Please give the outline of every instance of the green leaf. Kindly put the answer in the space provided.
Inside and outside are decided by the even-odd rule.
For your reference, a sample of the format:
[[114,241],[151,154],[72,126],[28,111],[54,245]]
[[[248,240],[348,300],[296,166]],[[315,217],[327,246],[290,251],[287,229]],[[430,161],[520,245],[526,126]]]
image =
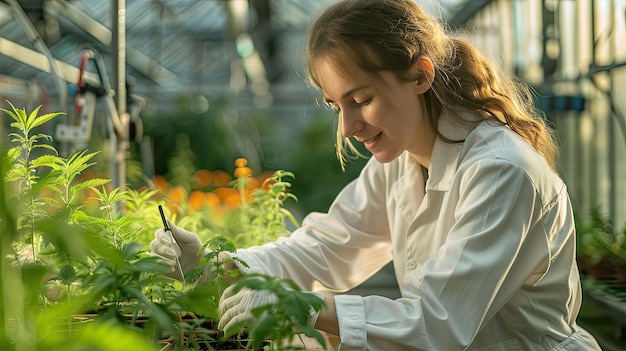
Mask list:
[[186,293],[178,296],[170,302],[177,305],[184,310],[192,311],[206,318],[217,320],[219,319],[218,308],[218,301],[223,289],[221,286],[211,283],[207,283],[196,287],[190,290]]
[[60,115],[62,115],[65,113],[59,112],[50,113],[39,116],[38,115],[42,105],[40,105],[34,109],[31,113],[27,115],[25,109],[18,109],[13,105],[9,102],[13,110],[13,111],[2,109],[5,112],[15,120],[15,122],[11,124],[11,126],[20,130],[27,133],[31,130],[47,122]]
[[[15,123],[19,123],[25,120],[25,114],[23,110],[19,110],[15,108],[11,102],[8,102],[11,107],[12,107],[13,111],[4,109],[1,109],[16,121],[16,122],[11,123],[11,127]],[[18,128],[17,126],[14,128]],[[24,117],[21,116],[24,115]]]
[[173,317],[170,312],[165,310],[158,305],[148,300],[144,294],[140,291],[134,288],[127,286],[123,285],[119,287],[121,291],[137,299],[146,309],[150,316],[151,320],[155,321],[157,325],[173,335],[176,335],[177,331],[173,322]]
[[233,261],[235,261],[241,264],[245,267],[248,268],[250,268],[249,264],[247,262],[240,258],[235,256],[236,257],[232,257]]
[[206,266],[197,266],[199,267],[195,267],[188,271],[185,275],[185,280],[188,284],[192,284],[199,280],[205,273],[206,271]]
[[66,160],[65,165],[67,172],[72,178],[77,175],[94,164],[95,163],[89,163],[89,161],[100,152],[86,153],[86,151],[83,151],[72,155]]
[[220,251],[225,251],[233,253],[236,252],[237,246],[233,239],[222,235],[216,235],[208,240],[209,244],[208,247],[213,250]]
[[251,344],[252,348],[256,349],[260,348],[264,340],[268,339],[272,332],[274,328],[278,325],[278,321],[274,315],[268,313],[262,318],[257,321],[252,328],[250,332]]
[[92,178],[87,180],[73,185],[71,190],[73,194],[76,194],[82,191],[90,188],[94,188],[100,186],[110,183],[112,181],[109,179],[96,178]]
[[54,155],[43,155],[38,157],[31,160],[31,166],[34,168],[45,166],[46,167],[54,168],[58,162],[59,162],[60,158]]
[[145,351],[156,351],[155,347],[146,337],[127,327],[106,323],[96,323],[86,323],[86,325],[78,330],[72,338],[66,338],[62,341],[56,350],[72,350],[77,351],[81,350],[100,351],[117,351],[122,350]]
[[43,278],[47,271],[45,266],[40,264],[32,263],[28,263],[23,266],[21,271],[22,275],[22,281],[24,285],[24,298],[27,303],[32,303],[37,302]]
[[249,274],[239,279],[235,284],[236,292],[245,287],[249,288],[253,290],[264,290],[270,278],[263,275],[257,274]]
[[70,284],[76,281],[77,273],[73,266],[68,265],[64,265],[60,270],[58,275],[58,279],[59,279],[65,284]]
[[132,264],[132,267],[136,270],[140,272],[157,274],[160,273],[165,273],[169,271],[169,266],[163,263],[159,257],[152,256],[146,257],[140,259]]
[[38,113],[41,107],[41,105],[40,105],[32,111],[28,118],[28,129],[32,129],[45,123],[60,115],[64,115],[64,113],[60,112],[50,113],[39,116],[37,116]]
[[303,327],[303,331],[306,336],[313,338],[321,345],[324,350],[328,349],[327,348],[326,339],[322,333],[314,328],[309,326],[308,326],[304,328]]
[[100,273],[93,276],[93,285],[94,289],[93,293],[97,296],[98,295],[103,295],[107,292],[114,290],[117,286],[117,281],[115,277],[109,274],[104,274]]
[[130,244],[123,248],[122,254],[124,258],[128,260],[135,256],[142,249],[143,245],[144,244],[138,243],[130,243]]

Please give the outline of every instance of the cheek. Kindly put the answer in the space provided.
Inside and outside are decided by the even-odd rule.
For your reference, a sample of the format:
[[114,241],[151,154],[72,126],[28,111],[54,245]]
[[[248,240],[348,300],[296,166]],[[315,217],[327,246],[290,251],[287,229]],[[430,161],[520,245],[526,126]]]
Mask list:
[[421,106],[419,98],[413,94],[402,92],[395,97],[385,96],[367,106],[364,106],[361,110],[364,119],[368,124],[387,130],[396,134],[413,134],[422,123],[424,116],[421,110]]
[[405,97],[403,105],[400,108],[402,112],[402,118],[406,124],[412,126],[410,127],[416,128],[423,125],[424,120],[427,119],[426,112],[424,108],[424,104],[418,96],[413,95]]
[[394,111],[389,114],[389,123],[397,128],[399,133],[413,133],[415,129],[419,124],[421,117],[415,108],[409,105],[400,106],[390,111]]
[[388,111],[384,107],[377,104],[371,104],[362,107],[360,111],[362,115],[363,119],[367,124],[378,127],[382,127],[384,125]]

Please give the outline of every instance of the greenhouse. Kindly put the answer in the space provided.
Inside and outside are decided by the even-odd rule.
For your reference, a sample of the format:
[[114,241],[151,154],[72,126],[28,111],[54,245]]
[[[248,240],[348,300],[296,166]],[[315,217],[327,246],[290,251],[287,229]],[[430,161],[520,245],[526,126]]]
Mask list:
[[186,350],[626,350],[626,98],[626,0],[0,0],[0,137],[2,141],[0,350],[28,351],[95,350],[179,351]]

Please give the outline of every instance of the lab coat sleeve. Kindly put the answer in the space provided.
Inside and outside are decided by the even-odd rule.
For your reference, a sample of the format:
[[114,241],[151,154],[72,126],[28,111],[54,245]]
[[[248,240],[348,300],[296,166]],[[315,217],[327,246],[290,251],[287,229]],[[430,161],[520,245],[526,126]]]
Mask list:
[[312,213],[303,220],[301,227],[291,233],[291,235],[263,245],[238,250],[237,255],[250,265],[249,269],[241,267],[246,272],[264,273],[291,279],[306,290],[328,289],[338,291],[344,291],[356,286],[371,276],[391,260],[391,250],[385,204],[385,181],[383,165],[371,159],[364,168],[359,177],[346,186],[338,195],[326,214]]
[[[541,226],[542,204],[533,182],[521,168],[511,162],[495,159],[487,159],[475,163],[458,173],[451,191],[458,192],[458,202],[443,206],[453,213],[438,220],[454,221],[444,243],[436,256],[426,261],[420,274],[413,277],[411,282],[403,288],[403,298],[394,300],[378,297],[335,296],[343,350],[368,350],[373,351],[396,350],[464,350],[472,341],[484,323],[492,318],[537,268],[545,265],[548,256]],[[529,238],[530,234],[538,238]]]

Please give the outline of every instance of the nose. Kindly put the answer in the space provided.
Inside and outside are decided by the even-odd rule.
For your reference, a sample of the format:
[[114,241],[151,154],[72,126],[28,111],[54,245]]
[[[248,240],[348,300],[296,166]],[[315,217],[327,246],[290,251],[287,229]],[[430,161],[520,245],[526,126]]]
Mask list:
[[341,110],[341,116],[340,120],[341,124],[341,128],[343,137],[351,137],[355,135],[358,131],[362,129],[364,124],[358,112],[354,111],[349,112],[348,110]]

